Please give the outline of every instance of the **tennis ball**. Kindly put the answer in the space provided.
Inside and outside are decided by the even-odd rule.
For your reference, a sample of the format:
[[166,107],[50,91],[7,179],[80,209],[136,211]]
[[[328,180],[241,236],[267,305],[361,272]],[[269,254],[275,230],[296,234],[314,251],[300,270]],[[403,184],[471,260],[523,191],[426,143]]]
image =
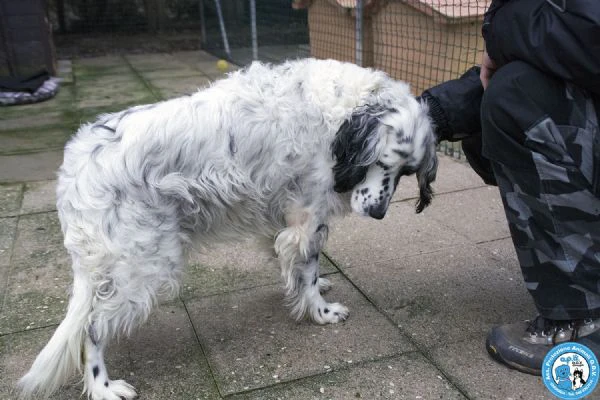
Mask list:
[[229,66],[228,62],[225,60],[221,59],[217,61],[217,69],[222,72],[228,70]]

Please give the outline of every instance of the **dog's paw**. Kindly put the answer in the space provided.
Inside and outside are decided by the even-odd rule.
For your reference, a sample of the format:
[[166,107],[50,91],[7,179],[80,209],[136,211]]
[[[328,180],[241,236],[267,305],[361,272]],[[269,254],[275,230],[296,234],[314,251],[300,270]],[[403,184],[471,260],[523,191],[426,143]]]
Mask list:
[[130,400],[135,398],[137,394],[133,386],[122,380],[115,380],[111,381],[106,381],[101,384],[99,383],[94,385],[90,394],[91,400]]
[[323,278],[319,278],[318,281],[318,285],[320,293],[324,293],[328,291],[332,288],[332,284],[329,279]]
[[320,324],[335,323],[339,322],[344,321],[348,318],[349,312],[348,308],[339,303],[326,303],[322,306],[317,308],[313,313],[313,317],[314,321]]

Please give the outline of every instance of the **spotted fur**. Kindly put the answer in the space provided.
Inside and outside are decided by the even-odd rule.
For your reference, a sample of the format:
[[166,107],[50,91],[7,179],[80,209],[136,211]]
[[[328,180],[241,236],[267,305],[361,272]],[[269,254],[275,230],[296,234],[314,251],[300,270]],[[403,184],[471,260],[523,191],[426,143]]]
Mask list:
[[319,277],[318,256],[327,238],[329,220],[351,210],[380,219],[384,215],[400,175],[417,172],[421,194],[417,211],[429,204],[436,163],[433,135],[426,108],[412,97],[405,83],[394,81],[384,73],[341,62],[306,59],[274,66],[255,63],[196,94],[101,116],[95,121],[82,126],[66,147],[57,187],[57,207],[64,236],[64,243],[72,259],[74,284],[66,316],[20,383],[24,396],[45,398],[77,370],[84,372],[84,390],[93,400],[130,399],[136,395],[133,387],[121,380],[109,380],[102,353],[110,338],[130,332],[145,321],[160,294],[177,294],[188,244],[204,244],[254,235],[270,241],[279,257],[287,302],[294,319],[307,317],[318,323],[334,323],[345,320],[349,310],[339,303],[327,303],[319,293],[330,288],[330,282]]

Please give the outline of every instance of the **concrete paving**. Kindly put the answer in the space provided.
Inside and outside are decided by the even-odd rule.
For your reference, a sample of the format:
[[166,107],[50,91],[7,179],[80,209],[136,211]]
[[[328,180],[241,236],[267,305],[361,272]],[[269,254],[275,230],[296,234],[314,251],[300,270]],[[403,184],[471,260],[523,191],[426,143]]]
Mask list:
[[[351,216],[334,222],[322,262],[322,271],[335,285],[326,298],[346,304],[352,312],[346,323],[324,326],[292,321],[283,305],[279,271],[272,254],[259,253],[251,243],[219,245],[207,252],[192,253],[180,296],[159,306],[142,329],[110,347],[106,359],[112,379],[124,378],[137,388],[141,399],[551,399],[539,377],[518,373],[494,362],[484,350],[485,336],[493,325],[529,318],[536,312],[522,280],[496,188],[485,186],[464,162],[441,155],[434,203],[420,215],[415,214],[416,181],[403,179],[385,220],[378,221]],[[14,385],[52,334],[64,314],[71,277],[54,202],[55,175],[62,158],[62,148],[77,126],[98,114],[193,92],[224,75],[216,67],[216,58],[201,52],[181,52],[165,54],[111,56],[60,61],[60,74],[64,80],[59,96],[44,103],[18,107],[0,108],[0,399],[15,399]],[[81,384],[76,376],[52,399],[74,399],[80,396]]]

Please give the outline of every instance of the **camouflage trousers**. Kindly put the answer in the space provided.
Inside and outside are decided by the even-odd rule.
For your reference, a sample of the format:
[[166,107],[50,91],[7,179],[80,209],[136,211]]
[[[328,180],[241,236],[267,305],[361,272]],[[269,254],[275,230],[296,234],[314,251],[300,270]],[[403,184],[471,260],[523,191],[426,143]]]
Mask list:
[[600,318],[600,135],[598,127],[598,100],[584,90],[547,75],[524,63],[514,62],[499,69],[492,79],[482,101],[482,144],[483,156],[489,159],[500,191],[512,238],[526,284],[541,315],[547,318],[558,319]]

